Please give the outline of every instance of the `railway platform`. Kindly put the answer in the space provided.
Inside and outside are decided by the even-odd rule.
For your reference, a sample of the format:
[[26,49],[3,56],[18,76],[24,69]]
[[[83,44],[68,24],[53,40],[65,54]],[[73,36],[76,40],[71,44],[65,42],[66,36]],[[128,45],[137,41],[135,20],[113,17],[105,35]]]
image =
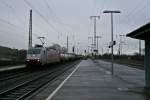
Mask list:
[[2,67],[0,68],[0,72],[12,70],[23,68],[27,67],[24,65],[18,65],[16,66],[8,66]]
[[110,63],[103,61],[99,60],[95,61],[89,59],[87,60],[83,60],[63,82],[45,99],[48,100],[150,100],[150,95],[145,92],[144,85],[145,87],[144,74],[144,70],[142,70],[125,66],[123,65],[115,64],[114,67],[115,71],[113,76],[112,76],[110,71],[111,67]]

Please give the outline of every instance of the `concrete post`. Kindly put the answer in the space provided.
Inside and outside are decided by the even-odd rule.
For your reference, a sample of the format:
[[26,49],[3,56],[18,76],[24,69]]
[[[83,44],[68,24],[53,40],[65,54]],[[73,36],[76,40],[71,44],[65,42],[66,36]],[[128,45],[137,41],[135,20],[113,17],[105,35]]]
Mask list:
[[145,71],[145,76],[146,84],[146,88],[150,88],[150,62],[149,64],[150,60],[150,40],[145,40],[145,65],[144,63]]

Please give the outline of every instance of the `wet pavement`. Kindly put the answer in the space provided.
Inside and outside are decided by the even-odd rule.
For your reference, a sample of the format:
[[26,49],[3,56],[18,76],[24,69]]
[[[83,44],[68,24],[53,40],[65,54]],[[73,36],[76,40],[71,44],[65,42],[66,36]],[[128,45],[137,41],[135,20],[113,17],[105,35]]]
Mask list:
[[53,95],[51,99],[49,98],[46,100],[117,100],[115,99],[122,100],[150,100],[150,95],[146,95],[144,91],[145,82],[144,75],[144,70],[136,69],[137,68],[132,68],[122,65],[116,64],[114,65],[115,73],[114,71],[115,75],[113,76],[112,76],[110,71],[111,67],[110,63],[99,60],[95,61],[89,59],[87,60],[83,60],[78,66],[78,67],[74,73],[66,81],[57,91],[53,92]]

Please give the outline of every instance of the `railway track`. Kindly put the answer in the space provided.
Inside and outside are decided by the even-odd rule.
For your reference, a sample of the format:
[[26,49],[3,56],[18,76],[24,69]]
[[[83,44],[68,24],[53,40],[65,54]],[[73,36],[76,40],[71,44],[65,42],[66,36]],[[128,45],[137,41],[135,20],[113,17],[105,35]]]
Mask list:
[[[13,71],[9,74],[5,74],[7,75],[3,74],[1,75],[0,80],[2,82],[4,82],[12,80],[18,79],[25,76],[26,75],[28,75],[32,73],[32,74],[37,72],[41,70],[37,70],[33,69],[33,71],[30,69],[24,69],[24,70],[17,72],[13,72]],[[44,70],[46,70],[45,68]]]
[[[13,78],[13,81],[16,77],[16,79],[22,77],[22,76],[30,74],[32,70],[32,72],[38,71],[40,71],[34,68],[30,69],[32,68],[28,69],[24,68],[22,69],[12,70],[8,71],[0,72],[0,82],[12,80]],[[48,70],[51,68],[44,68],[45,71],[46,70],[48,69]],[[42,69],[43,71],[43,68],[41,68]],[[53,66],[55,66],[54,64]]]
[[26,69],[18,69],[20,70],[16,70],[8,71],[0,72],[0,81],[6,79],[10,77],[10,78],[19,74],[21,74],[27,71]]
[[16,73],[12,75],[6,76],[5,76],[1,78],[0,79],[1,83],[3,81],[7,81],[13,79],[18,78],[25,75],[31,73],[28,71],[21,71],[23,72]]
[[[134,68],[140,69],[144,70],[144,64],[141,64],[133,62],[122,62],[118,60],[119,61],[114,61],[115,64],[119,64],[128,66]],[[108,62],[112,62],[109,60],[104,60],[104,61]]]
[[30,81],[32,77],[36,77],[42,74],[48,72],[45,70],[41,70],[43,71],[32,71],[28,72],[25,74],[21,76],[16,77],[8,80],[3,80],[5,81],[0,82],[0,92],[2,92],[6,90],[8,90],[13,87],[18,86],[16,85],[21,84],[25,82],[26,81]]
[[39,89],[43,86],[45,85],[57,77],[61,75],[67,71],[67,70],[71,68],[77,64],[77,62],[74,62],[73,64],[63,67],[64,68],[59,67],[53,70],[46,72],[48,73],[43,73],[36,77],[32,78],[31,79],[30,81],[26,81],[23,83],[16,86],[12,88],[2,92],[1,94],[0,92],[0,100],[20,100],[24,99],[30,95],[34,92]]

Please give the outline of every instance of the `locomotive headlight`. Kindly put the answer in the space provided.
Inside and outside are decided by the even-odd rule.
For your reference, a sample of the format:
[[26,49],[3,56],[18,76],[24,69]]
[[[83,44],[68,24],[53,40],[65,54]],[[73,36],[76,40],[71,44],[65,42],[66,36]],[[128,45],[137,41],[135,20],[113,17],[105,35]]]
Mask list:
[[38,62],[40,62],[40,59],[37,59]]
[[31,60],[28,59],[25,61],[29,62]]

